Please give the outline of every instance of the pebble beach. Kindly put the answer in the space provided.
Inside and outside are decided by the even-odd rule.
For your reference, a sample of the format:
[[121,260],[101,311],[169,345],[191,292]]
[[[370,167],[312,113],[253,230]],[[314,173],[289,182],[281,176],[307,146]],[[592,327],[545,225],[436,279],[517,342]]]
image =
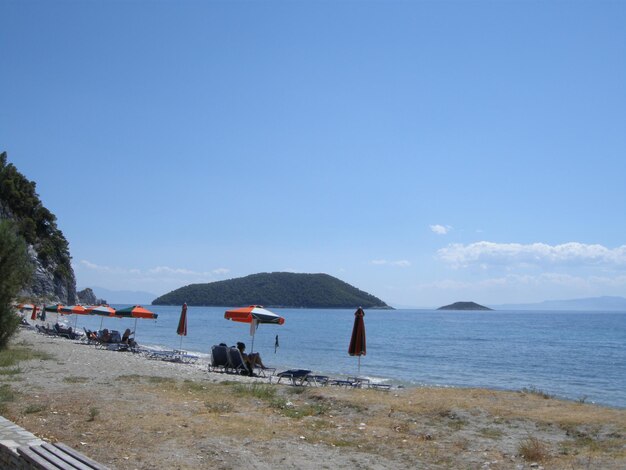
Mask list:
[[[626,464],[626,410],[558,400],[532,392],[500,392],[478,389],[443,389],[423,387],[385,391],[331,387],[296,387],[284,384],[270,384],[268,379],[207,372],[206,363],[182,364],[148,359],[135,353],[107,351],[63,338],[40,335],[31,330],[21,330],[13,342],[13,347],[36,351],[43,357],[20,362],[16,373],[2,375],[2,382],[14,392],[14,399],[4,404],[4,416],[43,440],[65,443],[113,469],[282,468],[482,468],[486,469],[565,468],[624,468]],[[536,444],[535,453],[526,449]]]

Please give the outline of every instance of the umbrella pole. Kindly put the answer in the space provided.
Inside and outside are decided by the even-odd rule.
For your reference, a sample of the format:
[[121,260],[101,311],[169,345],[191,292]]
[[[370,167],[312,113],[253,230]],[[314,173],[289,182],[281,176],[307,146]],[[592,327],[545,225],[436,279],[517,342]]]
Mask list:
[[101,321],[100,328],[98,329],[102,330],[102,328],[104,316],[101,317]]
[[181,336],[180,340],[180,344],[179,349],[182,353],[182,347],[183,335],[179,335]]
[[360,369],[361,359],[361,355],[359,355],[358,358],[358,374],[360,377]]

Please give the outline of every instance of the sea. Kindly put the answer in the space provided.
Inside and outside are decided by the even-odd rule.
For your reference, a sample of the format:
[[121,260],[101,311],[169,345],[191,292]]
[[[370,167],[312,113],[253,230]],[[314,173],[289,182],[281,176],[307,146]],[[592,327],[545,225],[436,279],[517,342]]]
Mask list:
[[[569,400],[626,408],[626,312],[504,311],[365,310],[367,354],[359,359],[347,355],[354,319],[354,310],[332,309],[271,309],[286,319],[283,325],[261,324],[252,338],[249,325],[224,319],[225,307],[189,307],[188,312],[188,335],[183,337],[176,335],[181,306],[145,306],[159,315],[157,320],[136,320],[136,339],[141,345],[163,349],[183,349],[209,360],[211,346],[220,343],[233,345],[240,340],[247,344],[247,351],[260,352],[265,364],[279,370],[299,368],[334,377],[359,376],[395,386],[479,387],[500,390],[533,390]],[[91,329],[106,328],[122,331],[128,328],[135,329],[135,320],[81,315],[63,318],[68,324]],[[118,309],[128,305],[113,305]]]

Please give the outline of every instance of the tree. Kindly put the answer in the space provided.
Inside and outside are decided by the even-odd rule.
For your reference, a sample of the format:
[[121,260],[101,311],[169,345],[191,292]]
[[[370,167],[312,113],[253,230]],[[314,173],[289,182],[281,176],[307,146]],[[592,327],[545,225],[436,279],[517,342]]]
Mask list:
[[19,323],[19,319],[15,313],[15,309],[12,304],[21,289],[29,283],[33,272],[33,268],[27,252],[26,242],[17,232],[14,224],[7,220],[1,220],[0,225],[0,350],[6,348],[10,338],[15,332]]

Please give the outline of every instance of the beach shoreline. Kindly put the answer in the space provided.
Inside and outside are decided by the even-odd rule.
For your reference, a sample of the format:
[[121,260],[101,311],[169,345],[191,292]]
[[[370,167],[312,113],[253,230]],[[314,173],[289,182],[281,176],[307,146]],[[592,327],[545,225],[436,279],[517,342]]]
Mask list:
[[[259,468],[415,468],[529,468],[533,462],[547,468],[570,468],[593,462],[596,468],[623,468],[626,464],[626,411],[544,397],[538,391],[510,392],[490,390],[417,387],[384,391],[330,387],[295,387],[287,385],[268,385],[268,379],[207,372],[204,360],[192,365],[152,360],[132,353],[110,351],[56,337],[42,336],[29,329],[18,332],[12,347],[35,350],[50,358],[19,362],[19,372],[0,376],[2,385],[11,388],[16,398],[4,404],[4,416],[43,439],[63,442],[112,468]],[[525,442],[539,442],[537,463],[521,456]]]

